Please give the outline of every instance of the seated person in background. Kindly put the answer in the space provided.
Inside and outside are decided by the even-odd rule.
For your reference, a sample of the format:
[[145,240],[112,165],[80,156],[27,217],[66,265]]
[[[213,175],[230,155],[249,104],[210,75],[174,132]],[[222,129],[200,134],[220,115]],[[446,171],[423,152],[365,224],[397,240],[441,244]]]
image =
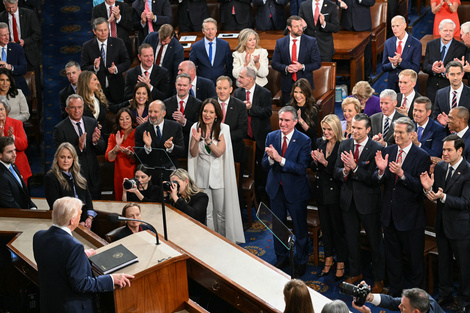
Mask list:
[[51,210],[55,201],[60,198],[67,196],[80,199],[83,204],[80,223],[86,227],[91,228],[93,219],[98,215],[94,210],[90,192],[87,187],[87,182],[80,172],[80,165],[77,153],[72,144],[64,141],[56,150],[51,168],[45,175],[44,180],[45,196]]
[[[239,39],[239,43],[232,54],[233,58],[233,68],[232,72],[233,76],[236,80],[239,78],[239,74],[242,69],[246,67],[251,68],[256,72],[256,83],[259,85],[264,87],[268,82],[267,77],[269,73],[269,63],[267,50],[259,46],[259,36],[253,29],[247,28],[241,31],[238,38]],[[237,82],[237,86],[239,86],[238,81]]]
[[343,113],[344,120],[341,123],[343,134],[343,135],[347,140],[347,138],[351,138],[352,130],[352,121],[353,117],[359,113],[361,113],[361,104],[357,98],[352,97],[348,97],[343,100],[343,101],[341,105]]
[[[186,170],[179,168],[170,175],[171,189],[170,199],[173,206],[206,226],[206,215],[209,198],[207,194],[197,186]],[[179,183],[179,188],[178,186],[175,182]]]
[[0,208],[37,209],[37,206],[30,200],[29,191],[16,166],[14,165],[16,158],[15,140],[11,137],[0,137]]
[[335,300],[333,301],[328,303],[323,306],[321,313],[349,313],[349,309],[345,302],[344,302],[341,300]]
[[[125,188],[128,186],[123,186],[124,191],[122,195],[122,201],[145,202],[161,202],[161,192],[160,187],[151,183],[152,177],[150,170],[141,164],[136,167],[134,178],[131,183],[131,188]],[[130,180],[129,178],[124,178],[123,183]]]
[[14,139],[14,142],[16,150],[16,161],[15,163],[18,169],[26,184],[28,183],[28,179],[32,176],[31,170],[28,159],[25,153],[28,147],[28,140],[24,130],[23,123],[20,121],[9,117],[10,106],[6,100],[0,100],[0,136],[10,137]]
[[398,83],[400,92],[397,95],[397,111],[413,120],[413,107],[415,99],[422,96],[417,92],[416,93],[415,88],[418,77],[417,72],[411,69],[407,69],[402,71],[399,75],[399,79]]
[[63,89],[59,93],[59,95],[61,110],[62,119],[65,119],[68,115],[65,109],[66,107],[66,101],[69,95],[76,93],[78,78],[81,72],[81,68],[79,63],[75,61],[69,61],[65,66],[65,73],[67,77],[69,84]]
[[103,134],[106,134],[106,130],[101,127],[105,127],[105,121],[106,113],[108,106],[108,101],[101,87],[101,85],[95,73],[88,71],[83,71],[80,75],[78,79],[76,94],[80,95],[83,98],[84,104],[83,116],[91,117],[97,120],[101,130]]
[[[440,306],[432,297],[423,290],[418,288],[412,288],[403,290],[401,299],[400,297],[394,298],[388,295],[373,293],[369,293],[366,298],[366,302],[370,302],[376,306],[387,310],[418,313],[444,313],[443,309]],[[371,309],[364,305],[361,307],[356,306],[353,301],[352,307],[362,313],[371,313]],[[360,283],[365,285],[365,280]]]
[[[116,241],[138,232],[148,230],[153,230],[148,226],[136,221],[125,221],[126,225],[116,236],[115,242]],[[122,210],[122,216],[127,218],[141,220],[141,209],[139,204],[133,202],[125,205]]]
[[4,68],[0,68],[0,99],[8,101],[11,108],[9,114],[10,117],[24,122],[28,120],[30,116],[29,108],[27,102],[26,98],[21,90],[17,88],[14,77],[11,71]]
[[419,97],[414,101],[413,118],[416,125],[417,136],[412,136],[413,143],[427,152],[432,157],[441,158],[442,154],[443,145],[442,141],[446,135],[446,129],[436,121],[430,118],[432,107],[431,101],[426,97]]
[[352,90],[352,95],[349,97],[354,97],[360,101],[361,107],[361,112],[358,113],[363,113],[371,117],[373,114],[381,112],[380,107],[380,101],[379,97],[374,95],[375,90],[371,86],[368,81],[358,81]]
[[283,291],[285,303],[286,303],[284,313],[314,313],[313,304],[307,285],[303,281],[299,279],[293,279],[286,283]]

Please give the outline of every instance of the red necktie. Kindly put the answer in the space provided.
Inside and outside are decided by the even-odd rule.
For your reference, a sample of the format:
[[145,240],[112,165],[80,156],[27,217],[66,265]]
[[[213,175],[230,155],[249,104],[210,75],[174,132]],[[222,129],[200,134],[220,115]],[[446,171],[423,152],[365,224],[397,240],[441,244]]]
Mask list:
[[[291,60],[292,58],[292,64],[297,61],[297,47],[296,43],[297,39],[293,39],[292,50]],[[296,72],[292,74],[292,78],[295,82],[297,79],[297,74]]]
[[357,165],[359,157],[359,150],[360,144],[356,144],[356,148],[354,154],[354,158],[356,165]]
[[[405,151],[403,150],[401,148],[397,158],[397,163],[401,164],[402,162],[402,153]],[[397,174],[395,177],[395,183],[396,183],[399,177],[398,176]]]
[[19,42],[19,37],[18,32],[16,19],[14,14],[11,14],[12,20],[13,34],[14,38],[14,42],[17,43]]
[[406,108],[406,105],[407,99],[405,96],[402,106],[402,108]]
[[285,135],[284,138],[282,148],[282,157],[286,156],[285,155],[285,153],[287,149],[287,138]]
[[402,53],[402,41],[400,40],[398,44],[397,50],[396,53],[401,55]]
[[[252,116],[248,115],[248,129],[247,131],[248,137],[253,138],[253,133],[251,123],[251,117]],[[246,93],[246,101],[250,101],[250,91],[247,90]]]
[[316,2],[316,6],[314,14],[314,20],[316,26],[317,24],[317,23],[319,16],[320,12],[319,7],[319,2]]
[[225,119],[225,114],[226,116],[225,111],[225,107],[226,103],[224,102],[221,103],[222,107],[222,111],[223,115],[222,123],[224,123]]
[[180,101],[180,110],[183,115],[184,113],[184,101]]
[[[111,37],[117,37],[116,21],[114,18],[113,20],[110,24],[111,32]],[[113,6],[111,6],[109,7],[110,11],[110,18],[113,14],[112,9],[113,11]]]
[[[149,32],[150,33],[154,31],[153,26],[153,21],[149,19],[147,20]],[[151,12],[148,2],[148,0],[145,0],[145,11],[150,12]]]
[[149,72],[148,71],[144,71],[145,76],[148,77],[149,76]]
[[162,53],[164,46],[165,45],[161,45],[159,50],[157,56],[155,64],[157,65],[161,65],[160,64]]

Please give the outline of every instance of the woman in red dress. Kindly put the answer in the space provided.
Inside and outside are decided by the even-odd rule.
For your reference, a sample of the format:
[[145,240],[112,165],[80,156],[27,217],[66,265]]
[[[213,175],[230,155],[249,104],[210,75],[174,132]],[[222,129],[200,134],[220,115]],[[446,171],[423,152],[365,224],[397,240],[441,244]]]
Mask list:
[[431,9],[433,14],[435,14],[433,29],[433,35],[439,36],[439,26],[440,22],[444,19],[451,19],[455,24],[454,37],[460,37],[460,23],[458,15],[457,10],[460,4],[460,0],[431,0]]
[[117,113],[113,132],[108,139],[108,145],[105,157],[109,162],[115,162],[114,181],[115,200],[121,202],[123,190],[123,179],[126,177],[133,177],[136,167],[133,149],[135,145],[135,133],[136,121],[134,116],[128,108],[122,108]]
[[6,100],[0,100],[0,136],[5,136],[14,137],[15,141],[15,145],[17,157],[15,163],[26,184],[28,183],[28,179],[32,174],[27,157],[25,151],[28,146],[28,142],[27,137],[24,130],[22,121],[18,120],[8,117],[8,113],[10,112],[10,107]]

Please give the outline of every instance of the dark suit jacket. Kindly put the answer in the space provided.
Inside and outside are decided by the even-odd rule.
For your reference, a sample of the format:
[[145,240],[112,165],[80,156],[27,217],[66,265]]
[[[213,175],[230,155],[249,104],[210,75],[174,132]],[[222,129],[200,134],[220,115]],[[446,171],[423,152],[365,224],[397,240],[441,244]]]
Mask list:
[[[441,158],[442,156],[443,143],[442,141],[446,136],[446,129],[439,123],[429,118],[428,123],[426,127],[423,131],[421,137],[420,144],[421,142],[421,148],[427,152],[431,156],[435,156]],[[418,131],[418,127],[415,122],[416,127],[416,131]]]
[[196,91],[196,98],[197,98],[203,102],[205,100],[209,98],[215,98],[218,96],[217,95],[213,80],[208,79],[201,76],[197,76]]
[[331,153],[328,157],[325,154],[328,141],[321,138],[318,138],[315,145],[319,150],[323,152],[328,163],[326,167],[320,163],[311,162],[311,167],[312,171],[316,172],[314,185],[313,188],[313,192],[319,205],[338,204],[340,199],[341,182],[333,177],[337,159],[340,142],[337,141]]
[[[375,183],[371,179],[376,168],[375,158],[376,152],[383,149],[382,145],[374,141],[369,138],[358,160],[358,167],[355,173],[350,172],[345,179],[343,172],[344,164],[339,156],[336,161],[334,172],[334,178],[342,182],[340,197],[340,205],[343,211],[347,212],[351,210],[351,206],[353,199],[357,211],[361,214],[368,214],[380,212],[381,207],[381,188]],[[338,156],[343,152],[354,151],[354,138],[341,141],[338,151]],[[367,194],[367,197],[360,196]]]
[[96,155],[105,153],[106,147],[106,143],[101,135],[97,144],[93,146],[92,137],[93,133],[98,124],[96,119],[90,117],[84,116],[82,117],[84,124],[85,130],[87,134],[85,147],[83,151],[80,151],[79,146],[79,137],[70,119],[66,118],[54,127],[53,137],[55,150],[60,144],[67,141],[73,145],[78,155],[81,167],[81,171],[87,181],[87,186],[101,186],[101,172]]
[[206,225],[207,209],[209,199],[208,198],[207,194],[203,192],[200,192],[192,196],[189,203],[185,201],[182,197],[179,197],[176,203],[174,203],[174,207],[179,210],[185,213],[196,220],[205,225]]
[[[316,39],[306,35],[302,35],[301,38],[300,49],[298,53],[298,62],[305,65],[305,70],[301,70],[297,72],[297,79],[306,78],[314,90],[313,75],[313,71],[321,67],[320,53]],[[289,35],[277,40],[272,59],[272,68],[281,73],[281,89],[283,92],[290,93],[292,88],[293,82],[291,73],[286,73],[286,68],[292,63],[289,48]]]
[[[116,1],[115,6],[119,7],[121,18],[120,22],[116,23],[117,37],[122,39],[124,42],[128,51],[129,57],[131,57],[132,47],[132,43],[129,37],[129,32],[133,29],[133,25],[131,13],[132,13],[128,3]],[[99,17],[102,17],[108,20],[108,11],[106,7],[105,2],[104,2],[92,8],[92,20],[93,20]]]
[[[434,119],[437,119],[438,115],[443,112],[447,114],[450,112],[450,108],[451,104],[450,102],[451,86],[448,86],[438,90],[437,91],[434,103],[433,116]],[[457,104],[459,106],[463,106],[470,110],[470,89],[467,85],[463,84],[463,88],[462,93],[459,100]]]
[[45,196],[49,206],[52,211],[54,202],[58,199],[66,196],[71,197],[75,197],[74,190],[74,184],[78,198],[82,201],[83,205],[82,210],[81,222],[85,222],[88,216],[87,210],[94,210],[91,195],[89,190],[81,188],[65,174],[62,174],[69,184],[70,189],[64,189],[55,175],[52,171],[48,171],[44,177],[44,186]]
[[251,11],[251,0],[218,0],[218,2],[221,2],[219,10],[220,10],[220,21],[222,24],[222,29],[226,29],[223,25],[228,22],[232,18],[233,14],[232,13],[234,7],[235,13],[234,15],[236,23],[241,25],[251,23],[252,12]]
[[[382,133],[383,125],[383,113],[381,112],[375,114],[371,116],[371,130],[369,134],[372,137],[379,134],[380,133]],[[384,141],[389,145],[395,144],[395,140],[393,135],[394,131],[394,129],[393,122],[399,118],[401,117],[405,117],[406,116],[402,114],[397,111],[396,111],[393,117],[392,121],[390,121],[390,127],[388,132],[384,138]]]
[[[169,93],[169,77],[168,70],[160,66],[153,65],[152,71],[150,75],[150,82],[153,87],[151,92],[153,100],[163,100],[167,98]],[[141,68],[140,63],[139,65],[131,69],[126,73],[125,92],[125,99],[128,100],[133,98],[134,90],[135,86],[138,82],[138,77],[143,74]]]
[[[110,275],[106,275],[95,277],[93,275],[90,262],[84,251],[84,246],[76,239],[63,230],[52,225],[48,230],[41,230],[36,233],[33,238],[33,247],[34,257],[38,266],[40,289],[41,287],[40,304],[40,308],[42,312],[69,312],[73,313],[86,312],[96,312],[96,307],[94,301],[94,293],[99,292],[113,291],[113,281]],[[59,246],[60,248],[60,253],[56,253]]]
[[438,200],[437,203],[436,229],[443,228],[446,238],[453,240],[466,240],[470,239],[470,213],[468,209],[470,205],[470,165],[465,158],[454,172],[446,187],[445,182],[448,168],[448,164],[443,161],[439,162],[435,167],[434,176],[435,180],[433,189],[436,193],[440,186],[446,195],[446,199],[445,204]]
[[65,119],[68,115],[69,114],[65,111],[66,105],[66,101],[69,95],[74,94],[75,92],[71,84],[69,82],[68,85],[63,89],[59,92],[60,107],[61,111],[61,115],[62,119]]
[[213,81],[215,85],[218,76],[224,75],[232,77],[233,60],[231,51],[228,42],[222,39],[216,38],[216,53],[213,61],[213,65],[209,62],[209,57],[206,51],[203,39],[193,44],[190,53],[189,58],[197,67],[197,73],[198,77],[202,76]]
[[0,208],[11,208],[30,209],[33,207],[37,207],[31,200],[29,195],[29,191],[16,165],[13,165],[15,171],[17,175],[21,180],[22,186],[19,185],[18,182],[12,173],[2,164],[0,164]]
[[[172,11],[170,3],[168,0],[156,1],[158,0],[152,0],[152,11],[156,17],[156,21],[152,22],[154,31],[158,31],[161,25],[166,24],[172,24]],[[133,18],[134,28],[138,33],[138,41],[140,45],[149,33],[148,27],[148,23],[145,24],[145,27],[142,27],[141,22],[141,15],[145,8],[145,0],[135,0],[132,5],[133,11]]]
[[[414,102],[416,99],[417,98],[422,96],[417,92],[415,90],[415,96],[411,101],[410,103],[410,99],[407,98],[407,106],[409,107],[408,114],[407,116],[412,120],[413,120],[413,116]],[[403,99],[403,94],[399,93],[397,93],[397,105],[395,106],[400,107],[401,105],[401,103]]]
[[289,0],[266,0],[266,3],[262,0],[252,0],[253,6],[257,7],[257,11],[255,19],[256,23],[256,29],[260,31],[267,30],[272,30],[274,25],[274,30],[283,30],[286,26],[286,18],[284,8],[289,2]]
[[[104,65],[101,59],[99,71],[96,74],[104,91],[106,88],[106,76],[108,79],[108,83],[109,91],[106,95],[109,100],[115,103],[119,103],[123,101],[124,95],[124,80],[123,73],[129,69],[131,63],[122,39],[118,38],[109,37],[107,42],[106,61]],[[83,43],[81,57],[81,69],[94,72],[94,61],[96,58],[101,57],[101,44],[99,45],[96,38],[95,38]],[[113,62],[118,70],[118,74],[110,74],[108,68],[112,66]]]
[[[251,118],[251,126],[253,133],[254,138],[252,138],[256,141],[257,149],[260,151],[264,151],[264,146],[267,134],[271,131],[271,127],[270,118],[272,114],[272,105],[271,101],[272,97],[271,92],[267,89],[256,84],[253,96],[252,108],[246,112]],[[243,88],[238,88],[234,93],[234,97],[242,101],[246,101],[246,90]]]
[[[38,66],[41,62],[39,51],[39,43],[42,38],[41,29],[37,16],[35,12],[29,9],[18,7],[20,19],[19,17],[21,37],[24,41],[24,45],[23,47],[25,55],[29,65],[33,67]],[[0,22],[3,22],[9,25],[8,20],[8,12],[4,11],[0,14]],[[9,28],[10,38],[13,38],[13,31]]]
[[342,27],[346,30],[353,31],[364,31],[371,30],[372,24],[371,19],[370,8],[375,4],[375,0],[362,0],[360,4],[357,0],[344,0],[348,8],[346,10],[342,10],[340,23]]
[[210,15],[207,3],[205,0],[184,0],[178,4],[178,23],[180,32],[200,32],[202,28],[202,23],[204,19],[210,17]]
[[395,90],[398,94],[399,90],[398,85],[398,77],[401,71],[405,69],[411,69],[418,73],[420,69],[421,61],[422,46],[421,42],[410,34],[408,34],[407,42],[402,42],[402,61],[396,68],[392,68],[392,65],[387,57],[394,57],[397,50],[397,37],[394,36],[386,40],[384,47],[382,66],[383,71],[388,73],[388,79],[387,88]]
[[319,13],[324,14],[326,25],[323,29],[319,21],[316,26],[315,24],[312,6],[315,7],[314,2],[309,0],[302,3],[300,7],[299,14],[307,23],[307,27],[304,33],[317,39],[317,43],[320,50],[321,62],[331,62],[334,54],[335,54],[333,38],[332,33],[337,33],[340,29],[337,5],[329,0],[324,1]]
[[7,63],[13,66],[13,74],[15,78],[16,87],[22,90],[25,96],[27,96],[30,94],[30,90],[27,84],[23,75],[25,75],[27,71],[28,67],[23,48],[21,45],[11,42],[7,43]]
[[[411,148],[402,165],[404,173],[405,181],[400,178],[395,179],[396,175],[390,172],[388,165],[381,179],[378,178],[378,170],[374,174],[374,181],[384,185],[384,191],[382,207],[382,225],[387,228],[392,222],[398,231],[409,231],[419,229],[425,227],[425,215],[423,197],[423,189],[420,180],[421,173],[429,170],[431,163],[429,155],[423,150],[412,144]],[[389,163],[396,160],[398,152],[398,145],[394,145],[384,148],[382,154],[384,158],[387,154]]]
[[[435,61],[441,61],[441,50],[440,45],[442,39],[438,38],[427,43],[425,55],[422,67],[423,72],[429,74],[426,85],[426,95],[433,103],[436,93],[436,91],[444,87],[449,86],[449,80],[444,76],[440,74],[434,73],[432,70],[432,66]],[[456,40],[452,40],[444,61],[444,66],[446,66],[448,62],[453,61],[455,57],[461,59],[465,55],[466,51],[466,46],[461,42]]]
[[470,130],[469,128],[463,136],[462,139],[464,140],[465,144],[465,150],[463,154],[466,160],[470,160]]
[[[393,311],[397,311],[399,310],[399,306],[401,302],[401,297],[394,298],[388,295],[382,294],[380,294],[381,299],[380,303],[378,307]],[[429,295],[430,304],[430,308],[428,312],[431,313],[444,313],[444,311],[434,299],[430,296]]]
[[[281,180],[285,197],[288,202],[300,202],[310,199],[311,189],[306,173],[306,169],[310,165],[311,159],[310,153],[311,149],[310,138],[294,129],[293,135],[285,153],[285,163],[283,168],[277,161],[272,165],[269,164],[268,156],[265,152],[262,161],[263,169],[268,172],[266,187],[266,192],[271,199],[274,199],[280,187]],[[281,130],[276,130],[267,135],[265,146],[273,145],[279,154],[282,155],[281,142]]]
[[246,137],[248,126],[248,118],[246,107],[246,105],[240,100],[231,96],[227,107],[225,119],[224,123],[230,126],[230,133],[232,144],[234,160],[235,162],[242,163],[246,160],[246,148],[244,142],[244,138]]
[[[199,120],[199,115],[200,109],[202,102],[198,99],[190,95],[189,95],[184,112],[185,117],[187,121],[185,125],[182,129],[184,138],[184,144],[186,153],[188,151],[189,141],[191,135],[190,133],[192,125]],[[166,107],[166,113],[165,118],[173,121],[172,114],[178,110],[177,96],[175,95],[163,101]]]
[[[178,158],[183,158],[188,156],[185,150],[184,139],[181,125],[176,122],[171,120],[165,119],[163,128],[162,133],[162,138],[160,144],[158,142],[157,136],[155,131],[155,127],[149,122],[144,123],[138,126],[135,131],[135,147],[144,147],[143,136],[143,132],[147,130],[150,134],[152,139],[152,148],[159,148],[164,149],[164,143],[171,137],[173,137],[174,148],[169,155],[174,165],[178,168]],[[145,151],[141,151],[142,155],[145,161]]]

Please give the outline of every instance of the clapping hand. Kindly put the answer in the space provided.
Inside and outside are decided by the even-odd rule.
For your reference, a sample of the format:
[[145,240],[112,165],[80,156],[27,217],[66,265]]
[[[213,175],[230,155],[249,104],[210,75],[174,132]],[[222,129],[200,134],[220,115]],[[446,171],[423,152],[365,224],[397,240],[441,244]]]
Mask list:
[[388,159],[389,155],[387,154],[384,159],[381,151],[377,151],[376,154],[375,159],[376,165],[379,170],[379,175],[383,175],[388,164]]

